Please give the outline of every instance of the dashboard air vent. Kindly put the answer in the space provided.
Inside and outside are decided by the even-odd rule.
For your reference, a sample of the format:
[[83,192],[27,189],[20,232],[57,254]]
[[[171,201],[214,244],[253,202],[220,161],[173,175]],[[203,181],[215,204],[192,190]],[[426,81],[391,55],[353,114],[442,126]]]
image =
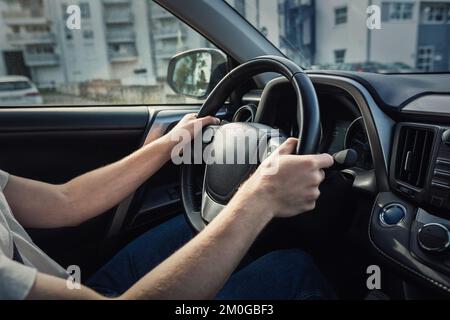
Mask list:
[[395,171],[395,178],[399,181],[420,189],[424,188],[428,170],[430,163],[434,138],[434,131],[429,129],[423,128],[405,126],[401,128],[397,146],[398,146]]

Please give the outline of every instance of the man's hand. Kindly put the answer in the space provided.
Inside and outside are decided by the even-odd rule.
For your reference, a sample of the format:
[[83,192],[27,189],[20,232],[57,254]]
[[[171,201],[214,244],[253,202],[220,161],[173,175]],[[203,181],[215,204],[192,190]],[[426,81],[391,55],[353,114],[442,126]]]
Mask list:
[[184,133],[192,139],[205,125],[218,124],[219,120],[213,117],[206,117],[198,120],[194,114],[188,114],[163,138],[158,138],[125,158],[110,165],[85,174],[61,185],[53,185],[14,176],[11,176],[5,190],[7,199],[14,212],[15,216],[23,226],[33,228],[55,228],[76,226],[112,208],[135,190],[166,163],[170,158],[173,147],[178,143],[171,138]]
[[190,138],[189,142],[190,141],[195,138],[199,134],[200,134],[203,128],[210,125],[219,125],[220,121],[218,118],[210,116],[205,117],[201,118],[197,118],[197,114],[193,113],[192,114],[188,114],[184,116],[176,126],[167,134],[167,138],[172,141],[178,142],[181,141],[181,138],[188,134]]
[[216,125],[220,124],[220,119],[210,116],[202,118],[197,118],[197,114],[193,113],[184,116],[180,121],[170,132],[165,135],[164,136],[163,127],[159,128],[155,128],[155,130],[151,130],[150,134],[146,138],[144,145],[146,145],[162,137],[169,142],[174,142],[178,141],[183,134],[189,133],[191,140],[195,137],[203,127],[210,125]]
[[[265,160],[252,176],[241,188],[236,196],[247,198],[246,200],[254,203],[257,208],[275,217],[291,217],[301,213],[313,210],[320,195],[319,186],[326,176],[323,169],[333,166],[333,159],[329,154],[299,156],[293,154],[299,140],[290,138]],[[268,166],[277,166],[277,173],[269,175],[266,173],[271,171]]]

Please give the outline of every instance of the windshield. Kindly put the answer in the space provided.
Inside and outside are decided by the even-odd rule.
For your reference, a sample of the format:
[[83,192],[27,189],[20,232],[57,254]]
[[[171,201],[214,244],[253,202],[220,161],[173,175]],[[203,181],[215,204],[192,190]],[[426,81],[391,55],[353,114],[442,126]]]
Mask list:
[[446,72],[450,71],[450,0],[433,1],[405,0],[401,1],[395,0],[388,1],[376,0],[225,0],[233,7],[289,58],[308,69],[361,71],[379,73]]

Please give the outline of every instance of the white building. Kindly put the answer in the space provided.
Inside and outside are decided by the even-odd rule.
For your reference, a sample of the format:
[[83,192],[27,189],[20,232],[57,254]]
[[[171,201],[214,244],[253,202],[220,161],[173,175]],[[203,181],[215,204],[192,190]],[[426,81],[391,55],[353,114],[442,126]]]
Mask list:
[[[207,41],[197,33],[190,29],[169,13],[150,0],[28,0],[6,1],[0,0],[0,74],[21,74],[29,76],[39,87],[52,87],[95,80],[118,80],[123,85],[145,85],[150,86],[159,85],[170,91],[165,84],[168,61],[175,54],[188,49],[208,46]],[[78,5],[81,12],[81,29],[71,30],[65,25],[68,17],[67,8],[71,5]]]
[[351,62],[365,62],[367,31],[366,22],[367,16],[366,11],[368,0],[362,0],[354,1],[350,0],[315,0],[316,41],[317,45],[314,60],[315,64]]
[[58,82],[63,81],[62,75],[60,71],[61,64],[59,52],[58,53],[57,37],[51,21],[44,5],[43,0],[24,0],[13,2],[0,2],[1,18],[1,36],[1,46],[3,57],[1,64],[0,62],[2,74],[23,74],[33,78],[38,82],[42,81],[43,86],[49,86],[53,82]]
[[[316,40],[317,44],[314,62],[316,64],[329,64],[374,62],[391,64],[397,62],[403,63],[423,71],[446,70],[450,68],[450,55],[446,35],[450,30],[450,0],[351,0],[315,0],[316,22]],[[381,10],[381,29],[368,30],[367,23],[368,14],[366,9],[372,5],[377,5]]]
[[280,36],[280,25],[278,19],[275,18],[278,12],[278,0],[225,0],[244,17],[257,29],[265,35],[271,42],[277,46],[279,46]]
[[166,84],[165,80],[167,75],[168,64],[170,60],[175,54],[191,49],[209,47],[211,46],[207,40],[198,33],[183,23],[177,18],[151,0],[147,0],[148,8],[148,17],[147,19],[151,45],[150,45],[152,60],[155,66],[154,70],[154,74],[156,78],[169,102],[173,92]]

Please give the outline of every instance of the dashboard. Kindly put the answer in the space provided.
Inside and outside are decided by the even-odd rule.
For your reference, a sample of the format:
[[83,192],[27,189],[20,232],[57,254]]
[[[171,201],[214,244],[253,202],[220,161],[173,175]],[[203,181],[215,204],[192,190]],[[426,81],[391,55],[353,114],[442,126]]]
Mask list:
[[[443,81],[448,84],[448,75],[384,75],[343,73],[333,74],[310,74],[319,99],[322,135],[319,151],[333,154],[344,149],[354,149],[359,155],[355,165],[353,189],[357,192],[364,191],[369,197],[369,202],[364,210],[369,212],[368,238],[371,245],[386,264],[405,273],[405,277],[442,293],[450,294],[450,109],[450,89]],[[258,100],[250,95],[243,97],[243,103],[260,103],[254,120],[280,129],[289,136],[297,136],[296,119],[296,100],[287,80],[278,78],[269,82],[261,93]]]
[[337,120],[332,131],[331,143],[328,148],[328,153],[332,155],[342,150],[348,149],[352,149],[356,151],[358,155],[358,158],[355,164],[355,167],[367,170],[373,169],[372,156],[371,157],[370,145],[364,127],[363,117],[358,117],[352,121],[346,120]]
[[[318,94],[321,117],[321,139],[319,151],[325,153],[333,154],[346,149],[353,149],[359,155],[354,167],[366,170],[370,170],[374,169],[371,150],[365,127],[364,120],[354,101],[349,95],[342,92],[338,93],[334,92],[320,91]],[[298,128],[296,118],[297,103],[294,92],[290,87],[289,83],[281,81],[274,85],[268,90],[267,97],[276,97],[266,100],[263,107],[265,114],[258,116],[265,118],[262,122],[282,131],[286,136],[293,137],[298,137]],[[237,111],[233,120],[236,121],[253,121],[258,115],[256,108],[249,100],[246,105]]]

